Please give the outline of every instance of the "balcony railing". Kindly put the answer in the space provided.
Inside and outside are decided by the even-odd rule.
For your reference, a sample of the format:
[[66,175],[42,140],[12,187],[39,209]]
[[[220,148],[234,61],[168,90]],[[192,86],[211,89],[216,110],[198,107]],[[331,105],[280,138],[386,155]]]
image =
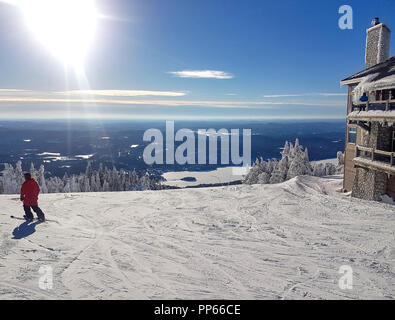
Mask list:
[[352,107],[352,111],[369,111],[373,110],[390,111],[395,110],[395,99],[391,99],[387,100],[383,100],[369,101],[364,102],[356,101],[358,102],[353,102]]
[[391,173],[395,172],[395,162],[394,164],[395,156],[395,152],[381,150],[373,148],[356,145],[356,158],[353,160],[359,164],[363,164],[387,171]]

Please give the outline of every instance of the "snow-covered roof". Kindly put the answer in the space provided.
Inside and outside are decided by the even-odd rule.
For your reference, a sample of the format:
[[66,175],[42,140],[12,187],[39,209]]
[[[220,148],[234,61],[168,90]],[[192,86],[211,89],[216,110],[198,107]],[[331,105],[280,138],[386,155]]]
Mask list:
[[358,83],[362,81],[365,77],[370,75],[377,74],[377,79],[372,79],[372,81],[376,81],[382,78],[395,74],[395,56],[381,63],[369,68],[363,70],[349,77],[344,79],[341,81],[341,85],[343,85],[353,83]]
[[393,67],[393,72],[387,76],[381,78],[379,73],[372,74],[365,77],[363,79],[354,89],[353,92],[354,97],[354,101],[358,101],[360,96],[361,97],[363,93],[367,93],[372,91],[390,89],[395,89],[395,67]]
[[363,93],[368,93],[372,91],[388,89],[395,89],[395,57],[392,57],[384,62],[376,65],[370,68],[364,70],[341,81],[341,85],[350,84],[358,84],[353,91],[353,102],[359,101],[359,99]]

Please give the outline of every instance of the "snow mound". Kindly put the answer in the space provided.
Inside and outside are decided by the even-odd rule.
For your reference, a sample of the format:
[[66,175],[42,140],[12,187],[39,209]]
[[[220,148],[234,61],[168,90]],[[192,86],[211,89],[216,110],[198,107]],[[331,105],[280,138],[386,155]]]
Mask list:
[[287,185],[292,189],[296,190],[302,193],[314,193],[324,195],[337,195],[340,191],[342,187],[343,183],[343,178],[342,174],[337,176],[333,176],[327,177],[325,183],[323,183],[323,179],[319,177],[311,176],[298,176],[294,178],[283,183],[283,185]]
[[[395,211],[392,205],[349,198],[335,191],[341,186],[341,177],[324,178],[301,176],[277,185],[240,185],[225,187],[153,191],[55,194],[45,194],[40,197],[40,206],[51,221],[41,224],[27,224],[22,221],[10,219],[10,215],[22,215],[21,203],[16,195],[0,195],[0,234],[0,299],[357,299],[395,299],[395,234]],[[339,289],[339,267],[349,265],[353,270],[353,290]],[[39,283],[43,276],[43,270],[52,270],[54,288],[47,290],[40,289]]]

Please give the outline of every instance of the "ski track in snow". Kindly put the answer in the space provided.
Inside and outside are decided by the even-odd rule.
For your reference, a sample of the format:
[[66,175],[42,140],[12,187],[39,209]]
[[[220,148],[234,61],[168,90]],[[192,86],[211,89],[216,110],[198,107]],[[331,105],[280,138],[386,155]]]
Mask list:
[[[340,177],[322,178],[302,176],[278,185],[241,185],[225,187],[158,191],[101,193],[46,194],[40,196],[40,205],[49,219],[57,220],[36,225],[35,232],[22,239],[13,239],[12,232],[22,221],[10,219],[10,215],[22,215],[23,210],[15,195],[0,195],[0,203],[3,209],[0,215],[0,299],[357,299],[395,299],[395,209],[393,205],[354,199],[335,192],[342,185]],[[353,290],[341,290],[338,285],[339,267],[346,264],[353,268]],[[52,266],[54,285],[53,290],[41,290],[38,285],[40,266]]]

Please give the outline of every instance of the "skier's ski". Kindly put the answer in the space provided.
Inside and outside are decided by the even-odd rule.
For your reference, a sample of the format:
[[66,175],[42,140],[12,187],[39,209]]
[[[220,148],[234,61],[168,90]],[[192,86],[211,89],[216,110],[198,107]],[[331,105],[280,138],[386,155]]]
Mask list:
[[48,222],[46,221],[58,223],[59,225],[59,222],[54,220],[46,219],[43,221],[38,220],[38,218],[34,218],[31,220],[26,220],[25,218],[19,217],[18,217],[11,215],[10,218],[20,220],[29,221],[44,222]]
[[20,220],[31,221],[35,220],[33,221],[39,221],[38,218],[28,219],[28,220],[22,217],[18,217],[11,215],[10,218]]

